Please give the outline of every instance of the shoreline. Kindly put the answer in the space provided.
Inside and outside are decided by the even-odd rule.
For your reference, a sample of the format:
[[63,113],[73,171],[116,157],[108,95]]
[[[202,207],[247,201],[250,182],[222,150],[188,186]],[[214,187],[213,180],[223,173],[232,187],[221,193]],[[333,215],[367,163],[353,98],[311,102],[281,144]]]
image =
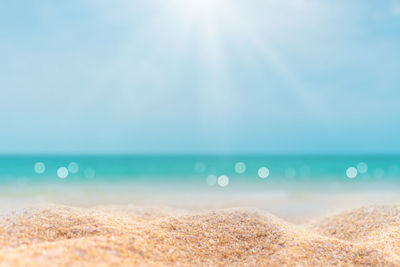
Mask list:
[[28,206],[52,203],[80,207],[88,207],[110,205],[161,206],[165,206],[195,211],[200,210],[235,208],[257,208],[271,213],[291,221],[299,221],[349,209],[372,205],[385,205],[400,204],[400,195],[396,192],[342,192],[338,193],[330,192],[263,192],[244,193],[232,192],[186,192],[178,191],[174,192],[146,191],[141,192],[128,190],[119,192],[111,189],[102,191],[97,189],[89,191],[69,189],[64,188],[60,191],[42,188],[41,190],[28,193],[23,191],[17,194],[12,192],[7,195],[0,194],[0,214],[11,210],[24,208]]

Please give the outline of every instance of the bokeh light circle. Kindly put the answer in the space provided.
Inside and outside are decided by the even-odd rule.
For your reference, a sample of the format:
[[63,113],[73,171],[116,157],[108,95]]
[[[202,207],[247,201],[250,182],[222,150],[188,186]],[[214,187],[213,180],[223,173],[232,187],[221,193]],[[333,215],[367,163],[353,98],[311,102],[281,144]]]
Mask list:
[[68,169],[65,167],[61,167],[59,168],[58,168],[57,172],[57,176],[62,179],[68,178],[67,177],[69,173]]
[[243,162],[238,162],[236,163],[234,168],[236,173],[241,174],[243,174],[246,170],[246,164]]
[[85,179],[86,178],[91,179],[95,177],[95,170],[92,168],[86,168],[84,172]]
[[354,167],[350,167],[346,170],[346,174],[348,178],[353,179],[357,176],[358,172],[356,168]]
[[368,170],[368,166],[365,162],[361,162],[357,164],[357,169],[360,174],[365,174]]
[[217,181],[219,186],[224,187],[228,186],[229,182],[229,180],[228,176],[224,175],[220,175],[222,176],[219,176]]
[[269,176],[270,172],[268,168],[266,167],[263,167],[259,168],[258,172],[258,176],[263,179],[267,178]]
[[42,162],[37,162],[36,164],[35,162],[34,169],[35,173],[40,174],[44,173],[46,169],[46,167],[44,163]]
[[68,171],[73,174],[77,173],[79,170],[79,166],[76,162],[72,162],[70,163],[69,163],[68,167]]
[[206,181],[207,185],[212,186],[216,185],[217,181],[217,176],[213,174],[211,174],[207,176]]

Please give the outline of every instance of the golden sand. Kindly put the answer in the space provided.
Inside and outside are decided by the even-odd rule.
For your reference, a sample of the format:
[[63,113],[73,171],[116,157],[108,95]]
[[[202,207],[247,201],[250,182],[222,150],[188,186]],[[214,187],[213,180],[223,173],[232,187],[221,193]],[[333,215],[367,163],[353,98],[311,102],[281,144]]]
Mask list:
[[244,209],[230,209],[198,212],[165,208],[143,208],[131,206],[80,208],[55,205],[28,208],[4,215],[0,219],[0,266],[194,266],[329,266],[333,265],[350,266],[358,265],[375,266],[400,266],[400,208],[396,206],[376,206],[363,208],[323,218],[304,225],[295,225],[260,210]]

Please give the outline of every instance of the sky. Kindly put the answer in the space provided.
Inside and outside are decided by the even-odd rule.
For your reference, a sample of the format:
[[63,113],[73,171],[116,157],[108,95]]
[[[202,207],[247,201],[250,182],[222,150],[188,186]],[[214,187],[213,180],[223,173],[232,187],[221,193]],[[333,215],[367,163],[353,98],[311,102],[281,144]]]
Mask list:
[[28,1],[0,1],[0,154],[276,154],[400,154],[400,1],[323,0],[114,0]]

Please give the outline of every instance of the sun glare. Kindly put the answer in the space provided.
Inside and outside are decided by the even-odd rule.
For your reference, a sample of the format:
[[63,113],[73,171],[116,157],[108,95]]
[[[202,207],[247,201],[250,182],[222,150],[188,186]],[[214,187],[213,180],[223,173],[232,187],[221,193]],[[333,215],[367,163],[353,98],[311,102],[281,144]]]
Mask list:
[[175,4],[173,8],[179,17],[181,17],[183,23],[188,23],[192,25],[194,24],[199,27],[209,27],[209,26],[218,28],[218,22],[220,22],[221,17],[224,17],[224,13],[230,10],[234,5],[228,5],[225,0],[175,0],[174,2]]
[[[233,114],[233,107],[241,100],[238,93],[229,82],[232,74],[229,66],[233,54],[236,61],[241,61],[245,64],[253,64],[253,62],[259,62],[277,74],[287,86],[288,90],[300,100],[308,111],[315,110],[318,99],[310,103],[309,99],[315,98],[306,88],[298,78],[295,71],[284,56],[280,53],[278,44],[281,38],[287,38],[280,32],[286,29],[291,30],[299,28],[298,24],[284,19],[285,16],[296,16],[296,22],[304,18],[296,12],[309,7],[305,2],[282,4],[272,1],[258,4],[264,12],[252,15],[244,2],[236,0],[174,0],[162,5],[163,14],[167,14],[172,23],[171,31],[176,30],[174,37],[182,52],[198,60],[204,75],[203,84],[198,90],[199,103],[202,103],[202,114],[209,116],[217,114],[222,119],[226,119]],[[261,15],[269,23],[259,23]],[[224,103],[209,100],[225,98]]]
[[219,11],[221,11],[221,8],[227,8],[228,6],[225,0],[191,0],[179,1],[180,5],[187,11],[191,13],[201,14],[205,15],[213,13]]
[[184,5],[186,5],[186,8],[193,9],[191,10],[205,11],[209,11],[216,7],[219,1],[217,0],[186,0],[188,1],[183,1]]

